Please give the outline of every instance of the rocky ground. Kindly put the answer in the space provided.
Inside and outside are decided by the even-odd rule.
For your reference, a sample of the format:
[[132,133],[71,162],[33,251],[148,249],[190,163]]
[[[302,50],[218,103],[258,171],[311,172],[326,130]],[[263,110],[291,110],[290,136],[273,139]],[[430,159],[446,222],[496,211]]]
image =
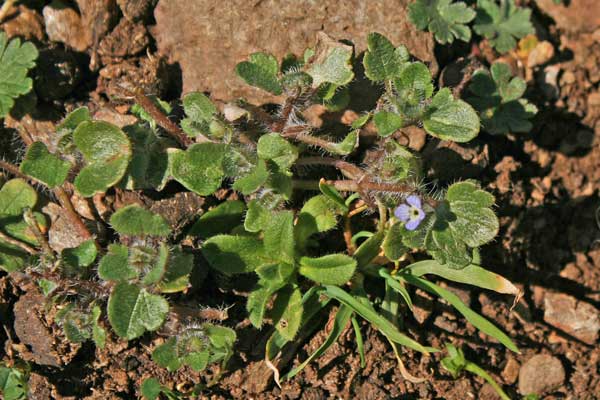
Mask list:
[[[525,294],[514,307],[513,299],[457,285],[448,286],[466,302],[508,332],[523,352],[516,355],[477,331],[444,303],[417,291],[415,313],[405,320],[409,332],[421,342],[437,346],[448,340],[462,346],[467,357],[487,369],[514,399],[523,393],[540,392],[544,399],[600,399],[600,254],[598,217],[600,178],[600,2],[593,0],[570,0],[567,7],[548,0],[522,0],[521,4],[531,6],[538,44],[532,49],[516,51],[503,57],[528,83],[527,95],[539,108],[532,133],[505,137],[483,135],[465,146],[449,145],[434,159],[424,159],[430,172],[445,182],[473,176],[495,194],[502,227],[496,243],[483,249],[483,264],[516,282]],[[440,48],[428,33],[416,31],[405,16],[408,0],[291,2],[274,0],[232,0],[228,2],[208,0],[54,0],[48,6],[41,1],[27,1],[10,11],[0,25],[9,35],[34,40],[42,51],[35,84],[38,106],[6,120],[8,127],[26,129],[33,137],[50,134],[63,113],[86,103],[97,117],[122,125],[131,121],[123,88],[138,88],[171,101],[178,99],[183,91],[207,90],[213,99],[223,102],[242,96],[257,104],[276,100],[243,85],[233,72],[234,65],[256,51],[268,51],[280,58],[288,52],[299,53],[314,43],[316,32],[323,30],[336,39],[352,40],[358,54],[365,49],[366,34],[374,30],[384,34],[396,44],[405,44],[414,56],[428,63],[442,84],[450,84],[463,65],[497,59],[485,41]],[[402,354],[407,370],[426,381],[416,384],[403,379],[390,346],[372,329],[364,325],[367,366],[361,370],[353,330],[348,328],[329,352],[280,388],[274,384],[271,371],[264,365],[262,350],[269,331],[257,332],[243,320],[243,298],[215,289],[192,292],[201,303],[234,304],[227,324],[238,327],[237,353],[220,382],[205,393],[207,398],[300,399],[352,398],[369,399],[497,399],[497,395],[485,381],[466,374],[456,380],[439,368],[439,356],[426,358],[408,351]],[[35,363],[30,383],[33,399],[135,399],[142,378],[156,375],[165,384],[182,389],[205,378],[185,369],[173,375],[157,368],[150,360],[151,338],[126,344],[113,338],[105,350],[66,345],[54,328],[43,323],[39,316],[43,303],[37,294],[22,295],[5,276],[0,278],[0,320],[3,324],[4,360],[18,357]],[[300,344],[290,363],[297,364],[321,344],[327,332],[318,332]],[[417,128],[406,131],[410,147],[418,151],[427,146],[424,133]],[[306,117],[325,123],[347,120],[348,115],[326,115],[316,108]],[[353,105],[355,113],[374,107],[364,94]]]

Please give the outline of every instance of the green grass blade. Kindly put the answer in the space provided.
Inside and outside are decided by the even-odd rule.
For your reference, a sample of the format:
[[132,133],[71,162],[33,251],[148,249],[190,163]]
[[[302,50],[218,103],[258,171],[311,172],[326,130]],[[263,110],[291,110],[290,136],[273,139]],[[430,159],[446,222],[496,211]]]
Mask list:
[[483,332],[490,336],[494,337],[509,349],[517,353],[521,353],[518,348],[506,334],[488,320],[471,309],[463,303],[457,295],[425,279],[407,274],[402,274],[402,276],[407,282],[428,292],[439,296],[445,299],[461,313],[470,323]]
[[402,333],[389,321],[377,313],[373,308],[366,305],[361,302],[356,298],[339,287],[331,286],[325,286],[324,294],[337,300],[346,305],[360,315],[378,329],[391,340],[399,344],[420,352],[427,354],[438,351],[436,348],[425,347]]
[[473,285],[505,294],[518,295],[520,291],[509,281],[500,275],[487,270],[477,265],[471,264],[461,269],[453,269],[441,264],[434,260],[425,260],[411,264],[402,270],[403,273],[410,273],[411,275],[419,277],[426,274],[432,274],[440,276],[451,281]]
[[361,361],[361,368],[365,368],[366,364],[366,362],[364,350],[364,343],[362,335],[359,324],[355,316],[352,316],[351,320],[354,330],[356,338],[357,346],[357,350],[358,350]]
[[352,309],[348,306],[342,305],[337,312],[332,329],[324,343],[312,354],[303,362],[300,365],[293,369],[284,376],[284,379],[290,379],[300,372],[303,369],[311,362],[326,352],[337,340],[347,325],[353,313]]
[[394,277],[390,275],[388,271],[384,267],[378,271],[380,276],[386,279],[387,284],[393,289],[397,291],[402,297],[408,306],[411,311],[413,308],[413,304],[410,295],[407,290],[403,284],[404,280],[400,277]]

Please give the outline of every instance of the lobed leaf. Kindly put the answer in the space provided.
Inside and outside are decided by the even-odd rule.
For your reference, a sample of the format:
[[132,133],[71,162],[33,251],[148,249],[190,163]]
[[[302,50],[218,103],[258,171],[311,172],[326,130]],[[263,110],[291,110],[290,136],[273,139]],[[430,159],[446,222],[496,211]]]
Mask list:
[[449,140],[457,142],[468,142],[479,134],[480,122],[476,112],[468,103],[453,98],[448,88],[443,88],[433,97],[431,105],[423,120],[423,126],[428,133],[443,140]]
[[200,195],[209,195],[215,192],[220,186],[224,175],[223,166],[223,162],[227,149],[227,145],[220,143],[208,143],[200,143],[191,145],[186,151],[176,151],[172,153],[172,158],[171,173],[174,179],[190,190]]
[[0,119],[6,117],[14,105],[14,99],[29,92],[32,88],[33,82],[31,78],[27,77],[28,71],[35,66],[35,61],[38,57],[38,52],[36,48],[32,43],[28,42],[21,44],[21,40],[17,38],[9,42],[7,33],[0,31]]
[[310,59],[308,63],[308,69],[305,71],[313,78],[313,87],[318,87],[324,83],[331,83],[340,86],[347,84],[353,79],[354,75],[351,64],[351,60],[353,52],[352,47],[336,41],[332,39],[321,31],[318,35],[315,53]]
[[516,39],[519,39],[534,32],[533,26],[530,21],[531,13],[531,9],[521,8],[516,6],[514,0],[502,0],[499,5],[493,0],[477,0],[477,15],[474,26],[475,32],[489,39],[491,44],[498,52],[503,53],[507,52],[515,48],[517,43]]
[[367,40],[367,50],[364,55],[363,63],[365,68],[365,75],[372,81],[378,82],[392,79],[399,76],[409,59],[409,54],[407,49],[403,46],[395,48],[387,38],[379,33],[373,32],[368,35]]
[[436,41],[441,44],[453,43],[455,38],[466,42],[470,41],[471,36],[471,32],[469,28],[466,24],[475,18],[475,12],[471,9],[467,7],[465,3],[461,2],[454,3],[453,0],[417,0],[409,6],[409,17],[418,29],[427,29],[434,34]]

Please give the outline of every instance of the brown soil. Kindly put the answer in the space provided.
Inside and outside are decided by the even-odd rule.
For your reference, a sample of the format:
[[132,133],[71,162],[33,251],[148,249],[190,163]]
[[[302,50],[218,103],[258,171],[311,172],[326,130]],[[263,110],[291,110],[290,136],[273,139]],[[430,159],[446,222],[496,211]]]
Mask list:
[[[550,1],[531,2],[533,12],[539,38],[551,42],[556,53],[541,65],[530,68],[511,55],[515,71],[528,79],[528,96],[540,109],[531,134],[495,138],[485,134],[466,146],[449,146],[424,162],[445,183],[461,178],[476,178],[495,194],[502,228],[496,242],[483,249],[483,265],[513,280],[525,294],[513,309],[511,298],[458,285],[448,287],[510,334],[523,353],[514,354],[475,329],[446,304],[417,291],[415,316],[406,311],[405,328],[422,343],[440,346],[449,341],[462,347],[467,357],[486,369],[513,398],[519,398],[519,387],[548,376],[527,376],[531,370],[522,368],[537,354],[553,355],[565,371],[553,370],[559,382],[549,384],[544,399],[600,399],[600,351],[598,338],[600,301],[600,233],[596,216],[600,183],[600,24],[588,18],[579,30],[571,14],[561,14]],[[188,80],[196,61],[188,57],[210,57],[217,53],[195,28],[190,12],[184,12],[185,23],[170,15],[169,26],[155,25],[170,10],[161,0],[154,20],[151,0],[117,1],[81,1],[77,13],[66,16],[61,37],[82,39],[66,45],[50,42],[40,6],[21,6],[0,26],[12,35],[35,39],[49,55],[38,75],[53,73],[53,80],[37,82],[38,102],[38,112],[7,119],[9,127],[24,127],[35,137],[52,131],[52,121],[74,107],[85,103],[100,117],[121,125],[126,123],[122,88],[140,88],[168,99],[178,99],[182,86],[211,91],[211,85],[223,97],[222,65],[210,64],[197,85]],[[410,374],[427,379],[418,385],[403,378],[389,343],[366,323],[361,326],[365,341],[366,367],[361,369],[353,330],[349,326],[331,350],[279,389],[273,380],[273,375],[262,360],[264,344],[270,333],[268,327],[258,332],[244,320],[244,298],[218,286],[232,287],[230,282],[215,282],[210,273],[201,290],[196,287],[185,301],[211,305],[234,305],[225,324],[238,328],[236,352],[219,382],[204,392],[205,398],[302,399],[497,399],[496,393],[480,378],[463,374],[457,381],[441,369],[438,355],[427,357],[405,350],[401,357]],[[32,362],[31,399],[127,399],[139,397],[139,385],[146,377],[155,376],[165,385],[183,390],[201,382],[208,382],[218,367],[200,375],[185,368],[172,375],[154,365],[150,358],[151,349],[163,339],[152,335],[129,343],[110,337],[105,351],[87,344],[77,348],[66,345],[50,316],[43,314],[43,301],[33,293],[24,295],[19,286],[6,276],[0,279],[0,319],[6,332],[0,332],[0,340],[7,341],[2,356],[6,360],[21,358]],[[246,33],[251,38],[237,42],[226,63],[232,65],[261,46],[269,19],[267,7],[259,1],[236,18],[224,11],[231,27],[249,17]],[[430,36],[422,48],[410,37],[410,49],[442,69],[461,56],[469,56],[469,47],[458,45],[449,50],[432,51]],[[200,55],[172,53],[159,42],[175,28],[189,32]],[[289,356],[288,368],[299,363],[323,343],[326,331],[309,332]],[[282,10],[290,24],[309,25],[308,33],[321,29],[310,24],[310,12],[317,12],[308,7]],[[337,26],[335,36],[341,39],[363,38],[379,21],[373,20],[346,34]],[[205,206],[202,199],[173,199],[174,207],[184,201],[190,215]],[[346,12],[344,6],[317,10],[324,21]],[[411,147],[428,148],[420,132],[411,132]],[[385,32],[399,44],[409,28],[403,22],[401,30]],[[289,43],[276,42],[270,47],[281,56]],[[572,316],[589,322],[583,331],[573,326]],[[474,52],[490,58],[485,42]],[[345,116],[315,116],[327,123]],[[215,7],[219,2],[203,1],[201,9]],[[546,12],[554,16],[569,27],[556,25]],[[173,215],[174,220],[186,223],[186,216]],[[303,36],[302,48],[314,38]],[[253,17],[252,7],[262,10]],[[223,44],[222,53],[233,47]],[[167,62],[178,61],[182,69]],[[553,316],[546,315],[553,306]]]

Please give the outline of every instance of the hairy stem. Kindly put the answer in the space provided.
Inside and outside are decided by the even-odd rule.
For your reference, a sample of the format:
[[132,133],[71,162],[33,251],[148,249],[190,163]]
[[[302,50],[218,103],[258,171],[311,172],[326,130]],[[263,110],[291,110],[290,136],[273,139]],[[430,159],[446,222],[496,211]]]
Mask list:
[[296,165],[304,166],[317,165],[326,165],[334,167],[341,171],[347,178],[352,179],[358,179],[366,174],[363,170],[356,166],[348,162],[333,158],[327,157],[305,157],[297,160]]
[[93,238],[93,236],[85,225],[80,217],[75,210],[73,205],[68,194],[67,194],[62,187],[58,187],[52,190],[62,207],[66,212],[66,216],[71,222],[77,231],[77,232],[84,240],[88,240]]
[[[181,146],[185,148],[194,143],[193,140],[185,134],[181,128],[176,123],[172,122],[156,104],[147,96],[139,91],[134,92],[136,93],[128,92],[133,96],[135,100],[145,111],[149,113],[156,122],[178,142]],[[196,142],[212,142],[207,137],[199,133],[196,135]]]
[[31,209],[26,209],[24,215],[25,221],[36,238],[40,245],[44,254],[51,258],[51,259],[55,259],[55,254],[53,250],[49,245],[48,241],[45,235],[41,231],[38,224],[36,219]]
[[15,246],[19,248],[32,255],[38,254],[37,250],[25,243],[18,240],[7,235],[1,231],[0,232],[0,240],[7,243]]

